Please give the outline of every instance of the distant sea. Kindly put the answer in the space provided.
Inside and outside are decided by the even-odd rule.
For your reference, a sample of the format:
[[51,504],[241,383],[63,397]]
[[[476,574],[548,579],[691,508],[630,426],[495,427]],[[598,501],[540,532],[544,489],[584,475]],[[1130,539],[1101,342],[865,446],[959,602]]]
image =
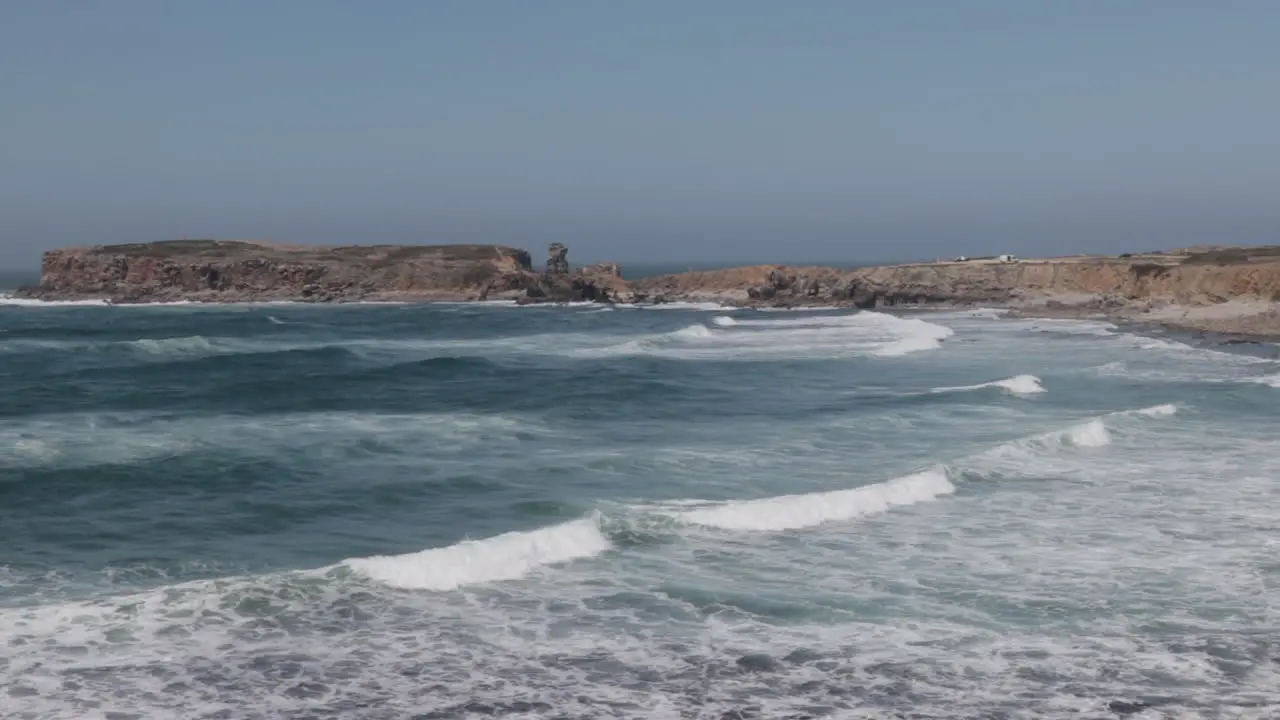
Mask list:
[[0,270],[0,292],[10,292],[22,286],[32,284],[38,283],[40,279],[40,271]]
[[1280,362],[1150,338],[1099,322],[1002,319],[997,312],[764,312],[678,304],[657,309],[493,305],[195,305],[111,307],[0,301],[0,716],[33,720],[142,719],[661,718],[1200,718],[1280,717]]

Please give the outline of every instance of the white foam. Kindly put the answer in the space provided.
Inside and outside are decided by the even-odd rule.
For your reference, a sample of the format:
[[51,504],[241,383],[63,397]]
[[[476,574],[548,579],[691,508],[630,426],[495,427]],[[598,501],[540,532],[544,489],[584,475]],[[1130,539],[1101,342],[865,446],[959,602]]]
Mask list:
[[639,309],[648,310],[674,310],[697,311],[722,311],[731,307],[721,303],[703,302],[671,302],[648,305],[633,305],[625,306]]
[[982,467],[994,462],[994,467],[1001,469],[1028,470],[1028,462],[1039,468],[1058,467],[1048,459],[1056,455],[1069,454],[1073,450],[1095,450],[1113,444],[1113,430],[1124,430],[1127,424],[1124,418],[1164,418],[1174,416],[1179,408],[1171,403],[1144,408],[1119,411],[1085,421],[1068,427],[1007,442],[971,457]]
[[731,327],[737,325],[738,321],[731,317],[727,316],[717,316],[711,321],[716,325],[723,327]]
[[527,532],[512,532],[481,540],[465,540],[451,546],[402,555],[348,559],[342,564],[376,581],[398,588],[446,591],[473,584],[516,579],[539,567],[595,556],[609,549],[611,545],[600,529],[598,518],[592,517]]
[[939,348],[942,340],[953,335],[954,331],[947,327],[912,318],[910,319],[896,318],[901,324],[894,331],[903,333],[906,337],[883,344],[874,354],[884,357],[894,357]]
[[1076,426],[1054,436],[1061,444],[1077,447],[1093,448],[1104,447],[1111,443],[1111,435],[1103,421],[1099,419],[1095,419],[1086,423]]
[[[771,319],[736,319],[733,332],[713,331],[700,323],[671,332],[631,337],[624,342],[604,347],[579,347],[569,350],[569,354],[586,357],[644,355],[690,360],[745,361],[789,359],[835,359],[864,356],[891,357],[938,348],[941,340],[954,334],[950,328],[916,319],[900,318],[884,314],[864,311],[860,313],[829,316],[800,315]],[[711,322],[720,327],[730,327],[713,318]],[[564,347],[563,341],[555,347]]]
[[703,339],[713,337],[713,332],[705,326],[700,324],[694,324],[672,332],[668,335],[674,338],[682,338]]
[[18,298],[8,294],[0,293],[0,306],[29,307],[37,308],[46,307],[75,307],[98,306],[106,306],[109,304],[104,300],[53,301],[23,298]]
[[930,392],[939,393],[969,391],[979,390],[987,388],[1000,388],[1010,393],[1018,395],[1027,395],[1047,392],[1041,384],[1041,380],[1037,376],[1024,374],[996,381],[972,385],[949,387],[935,388]]
[[1280,388],[1280,374],[1257,378],[1253,381],[1256,383],[1266,385],[1273,388]]
[[833,521],[847,520],[885,512],[894,506],[904,506],[932,500],[955,491],[944,470],[936,468],[883,482],[847,490],[782,496],[746,501],[737,501],[675,513],[674,517],[687,523],[731,530],[778,531],[810,527]]

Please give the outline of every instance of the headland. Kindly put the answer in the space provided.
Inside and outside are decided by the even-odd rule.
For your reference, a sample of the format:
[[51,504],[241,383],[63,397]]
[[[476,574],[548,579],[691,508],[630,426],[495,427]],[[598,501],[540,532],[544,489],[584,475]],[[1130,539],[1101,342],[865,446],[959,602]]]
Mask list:
[[1248,339],[1280,337],[1280,247],[1207,246],[1157,252],[1039,258],[969,258],[850,269],[765,265],[680,273],[627,281],[617,264],[607,263],[572,269],[565,245],[553,244],[542,267],[536,268],[528,250],[498,245],[359,245],[328,247],[222,240],[180,240],[53,250],[44,254],[40,285],[20,289],[21,297],[49,300],[102,299],[113,303],[301,301],[305,302],[506,300],[521,303],[599,302],[626,303],[712,302],[737,307],[842,307],[871,309],[992,306],[1034,316],[1091,317]]

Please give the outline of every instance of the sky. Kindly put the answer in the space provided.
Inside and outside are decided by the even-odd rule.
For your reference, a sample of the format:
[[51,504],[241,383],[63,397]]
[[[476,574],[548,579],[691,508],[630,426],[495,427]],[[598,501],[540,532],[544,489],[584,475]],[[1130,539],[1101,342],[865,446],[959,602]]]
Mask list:
[[1136,251],[1209,243],[1280,243],[1280,3],[1269,0],[1075,0],[1064,2],[973,0],[636,1],[352,0],[7,0],[0,4],[0,267],[36,267],[43,249],[203,236],[330,244],[493,242],[540,250],[551,241],[566,242],[576,261],[673,262],[877,261],[1008,252],[1024,255]]

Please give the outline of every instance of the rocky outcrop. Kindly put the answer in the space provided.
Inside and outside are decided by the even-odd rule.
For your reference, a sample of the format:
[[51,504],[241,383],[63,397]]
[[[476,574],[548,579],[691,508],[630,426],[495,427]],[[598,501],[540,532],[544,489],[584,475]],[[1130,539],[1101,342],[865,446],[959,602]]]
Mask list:
[[592,265],[576,273],[569,268],[567,246],[557,243],[550,246],[544,273],[534,272],[528,251],[493,245],[291,247],[255,242],[208,240],[182,240],[55,250],[44,254],[41,284],[19,291],[25,297],[50,300],[103,299],[118,303],[189,301],[236,302],[283,300],[321,302],[396,300],[514,300],[525,303],[590,301],[609,302],[630,298],[629,287],[616,264]]
[[[514,300],[521,303],[607,302],[655,303],[678,301],[778,307],[817,306],[872,308],[930,305],[979,305],[1013,307],[1045,314],[1103,313],[1118,317],[1167,317],[1166,324],[1199,329],[1213,327],[1256,336],[1268,327],[1280,333],[1280,248],[1213,248],[1133,255],[1038,259],[1004,262],[984,259],[848,269],[767,265],[675,274],[627,282],[616,264],[603,263],[572,271],[564,244],[551,244],[543,272],[533,271],[527,251],[495,245],[309,247],[233,241],[184,240],[61,250],[45,253],[41,285],[19,291],[26,297],[54,300],[100,298],[122,303],[185,300],[228,302],[279,300],[334,302],[361,300]],[[1224,304],[1247,304],[1248,317],[1227,323]],[[1215,314],[1183,312],[1187,308],[1221,310]]]
[[254,242],[203,240],[183,240],[59,250],[44,253],[41,284],[21,291],[24,296],[45,299],[103,298],[120,303],[154,302],[184,300],[231,302],[274,300],[300,300],[318,302],[412,298],[435,299],[473,299],[485,294],[521,292],[531,284],[530,256],[525,250],[493,245],[315,247],[272,245]]
[[614,303],[623,300],[629,300],[628,285],[621,275],[620,266],[610,263],[589,266],[577,272],[572,272],[567,258],[568,250],[563,244],[553,243],[549,248],[545,272],[526,289],[524,296],[516,301],[522,304],[582,302]]
[[1263,248],[1245,252],[1188,253],[1178,252],[1112,257],[1088,257],[1023,260],[1013,262],[983,261],[923,263],[849,269],[810,267],[762,266],[677,274],[633,282],[633,292],[661,295],[670,299],[719,302],[748,306],[783,306],[823,305],[874,308],[927,305],[963,305],[1092,304],[1101,310],[1135,303],[1205,305],[1243,298],[1267,302],[1280,302],[1280,251]]
[[553,243],[549,246],[548,253],[548,258],[546,262],[545,271],[546,275],[567,275],[570,271],[570,266],[567,258],[568,248],[564,245],[560,243]]

